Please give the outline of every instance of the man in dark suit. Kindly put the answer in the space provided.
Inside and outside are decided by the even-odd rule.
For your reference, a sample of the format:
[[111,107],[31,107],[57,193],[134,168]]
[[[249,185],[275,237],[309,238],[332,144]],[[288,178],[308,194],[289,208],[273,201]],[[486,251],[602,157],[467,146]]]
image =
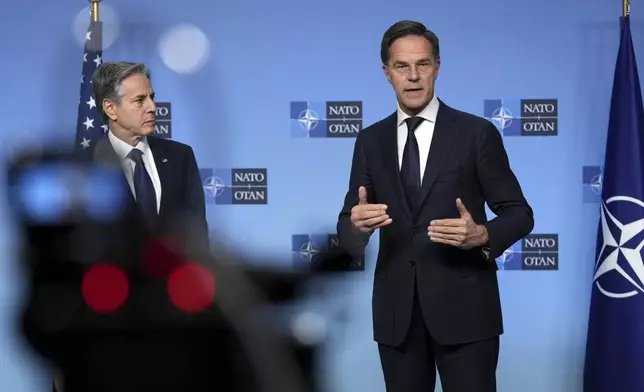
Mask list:
[[[199,172],[194,153],[190,146],[174,141],[154,137],[156,108],[149,70],[144,64],[127,62],[106,62],[95,71],[92,81],[94,98],[103,121],[109,128],[107,135],[95,144],[89,155],[81,157],[95,163],[114,165],[123,170],[122,189],[128,193],[126,205],[110,230],[106,243],[116,248],[117,257],[132,261],[149,260],[142,267],[155,278],[165,278],[176,262],[160,256],[159,246],[180,245],[175,249],[188,260],[199,261],[209,250],[208,227],[205,214],[205,200]],[[197,384],[199,375],[204,373],[203,366],[213,366],[207,361],[198,361],[200,357],[189,338],[173,331],[164,335],[161,329],[144,334],[118,337],[109,335],[78,348],[81,354],[69,356],[78,362],[64,370],[73,373],[75,368],[98,370],[93,380],[85,380],[81,377],[72,377],[77,384],[87,381],[103,386],[107,391],[109,385],[122,389],[133,376],[127,370],[138,371],[142,380],[151,371],[159,374],[149,382],[168,386],[173,383],[188,385],[183,378],[194,378]],[[53,391],[63,392],[66,386],[58,385]],[[100,352],[100,359],[90,360],[91,355]],[[206,348],[211,340],[203,339],[202,346]],[[165,372],[159,369],[166,366],[173,370]],[[188,357],[188,352],[199,358]]]
[[[434,87],[440,65],[439,41],[436,35],[419,22],[401,21],[390,27],[382,38],[381,54],[384,74],[393,87],[398,101],[397,111],[360,132],[355,144],[349,187],[338,222],[338,233],[342,246],[356,257],[362,253],[373,231],[380,228],[380,247],[376,265],[372,303],[374,336],[377,341],[387,392],[424,392],[434,390],[437,368],[444,392],[496,392],[496,372],[500,336],[503,330],[495,259],[514,243],[531,232],[533,225],[533,214],[512,171],[498,130],[486,120],[450,107],[435,96]],[[493,220],[486,221],[485,202],[496,216]]]
[[144,64],[124,62],[106,62],[97,69],[92,80],[94,96],[105,125],[109,124],[109,133],[96,144],[93,154],[94,161],[116,163],[121,165],[131,193],[130,203],[137,206],[138,215],[133,215],[134,225],[138,222],[145,232],[152,235],[170,235],[190,249],[204,251],[208,249],[208,227],[205,215],[205,201],[199,171],[192,148],[184,144],[154,136],[156,108],[149,70]]

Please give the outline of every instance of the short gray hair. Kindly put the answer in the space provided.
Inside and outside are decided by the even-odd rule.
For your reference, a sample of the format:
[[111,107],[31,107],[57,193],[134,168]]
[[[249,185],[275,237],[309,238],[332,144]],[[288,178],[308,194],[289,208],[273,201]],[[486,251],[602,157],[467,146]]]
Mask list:
[[150,80],[150,72],[148,67],[144,63],[124,62],[105,62],[95,70],[92,78],[93,92],[98,112],[102,119],[103,124],[107,125],[109,121],[109,117],[103,112],[102,105],[103,100],[107,99],[115,102],[118,106],[122,97],[121,86],[124,79],[134,74],[143,74]]

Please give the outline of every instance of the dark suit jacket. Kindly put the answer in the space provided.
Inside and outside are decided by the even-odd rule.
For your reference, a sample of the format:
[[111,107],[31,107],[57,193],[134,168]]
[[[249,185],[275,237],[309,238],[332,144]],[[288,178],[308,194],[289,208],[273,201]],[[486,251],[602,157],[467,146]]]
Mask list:
[[[435,340],[443,344],[457,344],[497,336],[503,333],[502,317],[496,272],[495,259],[514,243],[530,233],[533,227],[533,214],[510,167],[500,134],[494,125],[484,119],[453,109],[441,101],[422,185],[422,204],[418,216],[412,216],[405,200],[400,178],[397,144],[397,117],[395,113],[361,131],[356,140],[349,185],[337,227],[341,245],[355,257],[362,253],[370,235],[352,231],[351,208],[358,203],[358,187],[366,186],[369,202],[386,204],[393,223],[380,229],[380,246],[377,259],[372,302],[373,308],[374,339],[382,344],[399,345],[407,333],[411,316],[416,274],[419,297],[427,327]],[[426,233],[431,220],[461,217],[456,205],[456,198],[461,199],[477,224],[485,224],[489,235],[489,260],[479,248],[467,250],[431,242]],[[497,217],[487,222],[485,210],[485,202]]]
[[[207,252],[209,247],[208,232],[208,226],[205,214],[205,199],[200,176],[194,153],[191,147],[176,141],[148,136],[147,141],[152,152],[162,187],[159,215],[159,224],[155,231],[146,230],[142,224],[143,220],[138,213],[135,200],[128,187],[128,214],[123,220],[126,232],[133,235],[132,241],[133,247],[136,242],[151,236],[169,236],[181,242],[185,250],[191,253],[196,252]],[[120,165],[120,162],[107,136],[96,143],[91,155],[93,161],[111,164]]]

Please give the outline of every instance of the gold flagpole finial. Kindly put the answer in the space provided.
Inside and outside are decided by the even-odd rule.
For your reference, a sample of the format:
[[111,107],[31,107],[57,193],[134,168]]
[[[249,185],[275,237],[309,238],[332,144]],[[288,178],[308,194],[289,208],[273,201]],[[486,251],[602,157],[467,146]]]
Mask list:
[[630,13],[630,0],[622,0],[623,2],[623,17],[629,17]]
[[[91,10],[92,20],[94,22],[98,22],[99,20],[99,3],[103,0],[89,0],[90,3],[92,3],[92,12]],[[626,1],[628,0],[623,0]]]

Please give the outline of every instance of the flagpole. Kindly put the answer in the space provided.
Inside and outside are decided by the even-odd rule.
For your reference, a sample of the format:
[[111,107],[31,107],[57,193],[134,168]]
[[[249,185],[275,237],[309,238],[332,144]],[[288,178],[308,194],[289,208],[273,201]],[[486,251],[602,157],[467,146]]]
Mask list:
[[630,0],[622,0],[623,4],[623,16],[624,18],[629,17],[630,13]]
[[[103,0],[89,0],[90,3],[92,3],[92,11],[91,13],[93,22],[98,22],[99,20],[99,3]],[[623,1],[627,1],[629,0],[625,0]]]

